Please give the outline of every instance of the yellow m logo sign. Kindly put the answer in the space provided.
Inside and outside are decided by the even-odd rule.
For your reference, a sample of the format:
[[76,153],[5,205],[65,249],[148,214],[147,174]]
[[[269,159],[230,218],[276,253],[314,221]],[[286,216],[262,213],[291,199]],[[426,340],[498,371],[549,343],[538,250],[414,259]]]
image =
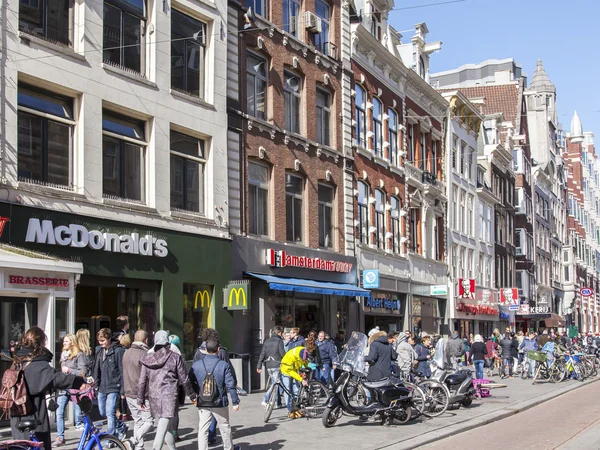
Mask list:
[[240,296],[242,299],[242,306],[246,307],[247,305],[247,301],[245,289],[241,287],[237,287],[239,288],[230,288],[229,293],[228,305],[231,307],[233,306],[233,297],[235,294],[235,305],[238,306],[240,305]]
[[200,307],[203,308],[209,308],[211,299],[208,290],[201,290],[203,291],[198,291],[195,296],[194,306],[194,310],[198,308],[198,301],[200,298]]

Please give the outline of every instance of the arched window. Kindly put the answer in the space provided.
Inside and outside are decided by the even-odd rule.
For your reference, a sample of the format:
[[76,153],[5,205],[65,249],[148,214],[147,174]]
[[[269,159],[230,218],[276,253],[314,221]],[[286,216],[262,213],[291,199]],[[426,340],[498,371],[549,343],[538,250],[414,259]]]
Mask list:
[[383,157],[383,138],[382,115],[382,104],[379,99],[373,98],[372,130],[373,132],[373,149],[376,156]]
[[401,224],[400,220],[401,204],[400,200],[396,197],[392,196],[390,199],[391,209],[390,211],[391,215],[391,234],[392,244],[391,249],[396,253],[401,253]]
[[359,220],[358,228],[358,238],[361,243],[368,244],[369,242],[369,186],[365,183],[361,181],[358,181],[358,222]]
[[391,164],[395,166],[399,165],[398,158],[398,126],[397,115],[395,111],[391,109],[388,109],[388,133],[387,140],[389,144],[389,159]]
[[356,96],[355,97],[355,138],[358,145],[364,147],[366,139],[366,116],[365,112],[366,108],[366,92],[360,85],[356,84],[355,87]]
[[377,248],[384,249],[385,251],[385,236],[386,232],[385,228],[385,213],[386,195],[382,190],[376,189],[375,192],[375,207],[376,229],[376,242]]

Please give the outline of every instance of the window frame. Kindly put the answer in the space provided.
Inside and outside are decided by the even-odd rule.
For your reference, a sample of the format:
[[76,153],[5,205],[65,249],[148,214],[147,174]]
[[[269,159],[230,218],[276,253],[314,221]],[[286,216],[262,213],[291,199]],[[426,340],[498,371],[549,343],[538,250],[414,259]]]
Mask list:
[[[148,171],[148,142],[145,140],[138,139],[111,131],[104,128],[104,122],[108,116],[118,121],[112,123],[124,122],[128,122],[139,125],[144,133],[143,139],[146,139],[147,129],[147,122],[136,118],[127,117],[114,111],[102,108],[102,131],[103,141],[102,145],[103,165],[103,198],[117,197],[118,200],[146,204],[148,191],[147,186],[148,179],[147,175]],[[125,156],[125,144],[133,145],[140,147],[140,151],[143,157],[144,172],[140,187],[141,199],[136,199],[125,196],[124,191],[125,184],[124,181],[125,168],[123,163]],[[104,140],[105,137],[118,141],[119,145],[119,195],[110,194],[105,192],[104,173],[105,175],[104,159],[105,155]]]
[[[245,3],[246,7],[252,7],[255,14],[265,18],[268,18],[268,1],[266,0],[245,0]],[[258,7],[255,5],[259,4],[260,6],[260,12]]]
[[391,248],[394,253],[402,253],[401,240],[402,236],[401,223],[401,216],[402,204],[401,199],[395,196],[390,196],[390,202],[391,210],[390,208],[391,228]]
[[[74,162],[75,128],[77,124],[74,98],[54,93],[44,89],[25,84],[19,84],[17,92],[17,180],[27,183],[31,182],[52,185],[63,186],[71,190],[74,188]],[[33,139],[31,127],[29,127],[29,139],[30,143],[29,152],[19,151],[21,134],[21,123],[24,114],[38,118],[41,122],[41,179],[19,175],[19,154],[26,156],[34,156],[31,147]],[[52,122],[60,125],[69,127],[68,160],[68,179],[66,185],[49,182],[49,127]],[[64,117],[54,114],[50,109],[46,109],[41,106],[37,109],[34,104],[27,105],[18,98],[23,93],[31,97],[37,98],[45,102],[51,102],[53,99],[70,105],[70,111],[66,110],[64,106],[60,107],[64,113]],[[54,104],[60,106],[60,102]]]
[[[330,45],[330,26],[332,14],[332,5],[325,0],[315,0],[315,15],[321,19],[321,25],[322,29],[321,33],[315,35],[315,46],[316,50],[327,56],[331,56]],[[324,17],[318,14],[317,2],[323,4],[327,9],[328,13],[328,17]]]
[[[334,208],[335,202],[335,189],[332,185],[324,183],[318,183],[318,213],[319,221],[318,219],[319,231],[319,248],[334,248],[335,232],[335,227],[334,223],[335,217],[335,212]],[[331,194],[331,201],[325,201],[321,200],[320,189],[322,188],[330,190]],[[327,236],[325,233],[325,223],[324,219],[328,213],[330,226],[329,229],[329,241],[327,244]],[[323,241],[321,238],[323,234]]]
[[[355,85],[355,115],[354,113],[355,121],[355,137],[357,145],[361,147],[366,147],[366,109],[367,97],[366,90],[360,85],[357,82]],[[361,94],[362,103],[358,103],[358,95],[359,91]]]
[[[318,86],[316,88],[316,111],[317,125],[316,129],[317,135],[317,142],[322,145],[331,146],[332,137],[331,116],[332,94],[327,90]],[[324,95],[326,99],[326,105],[319,105],[319,94]],[[327,132],[323,133],[324,125],[326,128]],[[319,110],[321,113],[319,116]]]
[[[178,92],[195,97],[195,93],[189,89],[189,76],[188,72],[189,62],[187,59],[188,51],[188,45],[192,44],[198,46],[198,53],[197,57],[202,63],[203,67],[198,70],[199,79],[198,82],[198,93],[197,97],[202,100],[206,100],[207,96],[206,88],[207,86],[207,61],[206,63],[208,44],[208,24],[204,21],[192,15],[177,9],[173,8],[171,12],[171,45],[176,42],[183,42],[183,59],[185,62],[185,69],[183,73],[182,87],[174,85],[173,49],[171,46],[171,62],[170,69],[171,73],[170,80],[170,88]],[[203,39],[197,40],[192,37],[182,35],[177,30],[179,28],[174,26],[174,18],[178,14],[199,23],[202,31]]]
[[[48,23],[51,18],[47,15],[49,14],[47,0],[37,0],[37,6],[27,5],[24,1],[19,2],[18,25],[19,31],[62,46],[73,48],[74,44],[74,32],[75,26],[74,19],[76,14],[75,9],[75,2],[72,0],[68,0],[67,21],[67,25],[66,36],[58,36],[54,34],[49,36],[49,28]],[[21,8],[29,7],[33,9],[41,10],[40,17],[42,34],[37,31],[41,28],[35,26],[39,24],[24,20],[25,12]],[[27,21],[27,26],[22,25]]]
[[451,160],[452,165],[452,169],[456,171],[457,170],[458,162],[458,147],[459,139],[457,135],[453,133],[452,140],[453,138],[452,157],[452,162]]
[[407,129],[408,147],[409,153],[408,151],[409,160],[414,166],[415,162],[415,149],[414,128],[415,124],[409,123]]
[[438,166],[437,161],[437,143],[438,141],[432,139],[431,144],[431,173],[434,177],[434,179],[437,179],[437,170]]
[[[103,3],[103,31],[102,54],[102,62],[108,65],[136,72],[142,77],[146,77],[146,35],[148,19],[148,5],[146,0],[143,0],[143,10],[141,13],[134,11],[134,7],[128,8],[122,7],[129,2],[105,0]],[[119,28],[119,62],[116,62],[106,57],[105,38],[109,33],[104,32],[107,23],[106,18],[106,13],[107,7],[116,9],[120,13]],[[125,14],[140,20],[139,45],[139,68],[130,66],[126,64],[126,53],[131,45],[125,44],[126,30],[130,29],[125,23]],[[116,47],[107,47],[112,50],[116,50]]]
[[[304,238],[303,234],[304,228],[304,202],[305,180],[303,177],[287,172],[285,173],[286,179],[286,188],[285,192],[286,198],[286,240],[289,242],[296,242],[300,243],[304,242]],[[287,185],[287,177],[292,177],[301,180],[301,194],[288,192]],[[295,228],[295,223],[296,219],[295,214],[296,201],[300,201],[300,228],[299,233]],[[292,214],[291,218],[287,218],[288,202],[291,198],[292,206],[291,210]],[[290,228],[291,225],[291,232],[292,238],[290,239],[288,232]]]
[[[300,134],[302,129],[302,110],[303,104],[302,100],[303,82],[302,76],[292,71],[285,69],[284,72],[284,129],[287,131]],[[288,77],[293,77],[298,79],[298,89],[296,93],[288,86]],[[292,112],[294,105],[296,106],[296,116],[295,124],[291,122],[292,118],[288,114]],[[288,113],[288,107],[290,110]]]
[[[170,136],[169,150],[170,162],[173,157],[179,158],[183,160],[183,188],[184,208],[174,207],[170,199],[171,210],[180,210],[189,213],[199,214],[205,216],[206,214],[206,179],[205,175],[207,162],[207,143],[205,139],[200,138],[175,130],[170,130]],[[198,211],[193,210],[186,207],[187,201],[187,168],[188,160],[198,164],[199,171],[198,200]],[[182,152],[173,149],[172,138],[173,132],[191,139],[197,140],[199,147],[199,155],[197,156]]]
[[[251,51],[247,51],[246,60],[246,86],[248,90],[249,77],[253,77],[254,101],[254,110],[251,112],[250,101],[250,92],[247,92],[247,113],[252,116],[266,121],[267,114],[268,100],[267,96],[268,94],[268,71],[266,70],[268,62],[263,56]],[[264,65],[265,70],[263,75],[255,71],[250,71],[249,57],[251,57],[261,61]],[[264,110],[262,111],[262,115],[258,114],[257,104],[258,104],[257,100],[258,96],[257,92],[257,88],[259,81],[264,83],[262,95],[263,95],[263,104]],[[251,0],[254,1],[261,1],[259,0]]]
[[[299,14],[302,14],[301,5],[301,0],[283,0],[282,9],[282,21],[283,19],[282,27],[285,32],[297,38],[301,38],[299,31]],[[296,15],[294,16],[291,15],[292,5],[296,5]],[[291,25],[293,22],[295,26],[292,29]],[[291,20],[292,17],[296,17],[294,21]]]
[[388,117],[388,125],[387,129],[388,133],[387,139],[389,144],[388,150],[389,160],[391,164],[395,166],[399,166],[398,153],[398,115],[394,109],[389,108],[387,113]]
[[420,145],[420,156],[419,167],[421,170],[425,170],[425,163],[427,158],[426,139],[425,133],[421,130],[420,131],[419,141]]
[[[383,104],[379,98],[373,96],[372,101],[373,107],[372,111],[372,115],[371,126],[373,134],[373,151],[376,156],[381,157],[383,156]],[[376,108],[377,108],[379,112],[376,116]]]
[[386,250],[386,194],[383,190],[379,189],[375,189],[375,230],[375,244],[378,249]]
[[[369,230],[370,226],[369,202],[370,190],[370,186],[362,180],[358,180],[357,185],[357,189],[358,193],[357,198],[358,220],[359,233],[358,240],[363,244],[368,245],[370,241],[370,234]],[[361,187],[364,187],[364,196],[361,192]],[[364,198],[364,202],[361,202],[361,194]]]
[[[254,160],[248,160],[248,166],[253,165],[260,167],[266,170],[267,179],[267,183],[254,183],[248,175],[248,234],[259,236],[269,236],[270,202],[270,198],[269,194],[270,190],[271,168],[267,165]],[[265,191],[267,206],[265,212],[264,222],[262,226],[264,229],[264,233],[260,233],[259,228],[259,222],[261,219],[258,210],[258,203],[256,201],[255,210],[252,214],[251,210],[250,191],[255,188],[257,195],[255,196],[258,200],[258,194],[260,190]],[[252,224],[253,220],[255,223],[256,234],[251,231],[253,228]],[[250,174],[250,167],[246,173]],[[253,213],[254,214],[254,221],[253,219]]]

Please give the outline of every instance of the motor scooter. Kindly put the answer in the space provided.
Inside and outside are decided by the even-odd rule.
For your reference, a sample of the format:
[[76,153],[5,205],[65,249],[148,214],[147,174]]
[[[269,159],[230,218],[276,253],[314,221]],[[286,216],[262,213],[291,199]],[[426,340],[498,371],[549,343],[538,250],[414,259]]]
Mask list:
[[[353,332],[347,346],[333,363],[343,371],[334,384],[332,393],[328,399],[322,417],[322,423],[327,428],[334,426],[343,414],[357,416],[371,420],[380,420],[382,424],[391,425],[394,420],[404,423],[410,420],[412,412],[412,392],[397,380],[388,378],[375,382],[363,381],[361,377],[365,374],[364,359],[364,350],[367,344],[367,338],[363,333]],[[368,392],[369,402],[358,403],[352,400],[359,387],[357,383]]]
[[431,364],[433,369],[431,378],[444,383],[450,392],[449,403],[450,405],[458,403],[465,407],[472,405],[476,390],[473,384],[473,378],[471,370],[455,370],[450,368],[446,362],[444,352],[445,340],[440,340],[436,346],[435,355]]

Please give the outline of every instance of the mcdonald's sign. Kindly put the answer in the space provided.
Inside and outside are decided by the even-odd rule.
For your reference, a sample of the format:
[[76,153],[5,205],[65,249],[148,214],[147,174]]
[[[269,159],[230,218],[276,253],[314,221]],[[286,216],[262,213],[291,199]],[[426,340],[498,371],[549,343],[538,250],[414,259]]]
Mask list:
[[223,289],[224,295],[224,307],[230,310],[246,310],[250,308],[250,280],[241,280],[239,281],[231,282]]
[[210,292],[206,289],[198,290],[195,295],[194,306],[194,310],[198,310],[200,307],[200,310],[208,310],[211,305],[211,297]]

